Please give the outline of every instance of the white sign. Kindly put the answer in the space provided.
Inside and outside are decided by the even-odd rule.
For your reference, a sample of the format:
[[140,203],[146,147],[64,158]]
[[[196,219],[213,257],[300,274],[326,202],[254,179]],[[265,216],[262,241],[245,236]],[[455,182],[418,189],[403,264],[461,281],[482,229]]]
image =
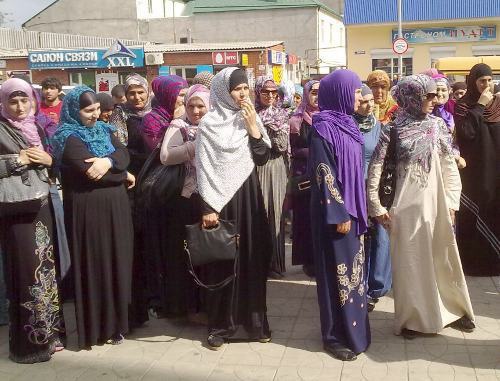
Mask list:
[[397,38],[393,43],[393,51],[397,54],[404,54],[408,49],[408,45],[407,41],[403,38]]
[[95,75],[96,81],[96,91],[97,93],[104,92],[110,95],[111,95],[111,89],[116,85],[119,83],[118,73],[99,73],[101,74],[96,73]]
[[0,69],[5,69],[7,66],[7,61],[5,60],[0,60]]

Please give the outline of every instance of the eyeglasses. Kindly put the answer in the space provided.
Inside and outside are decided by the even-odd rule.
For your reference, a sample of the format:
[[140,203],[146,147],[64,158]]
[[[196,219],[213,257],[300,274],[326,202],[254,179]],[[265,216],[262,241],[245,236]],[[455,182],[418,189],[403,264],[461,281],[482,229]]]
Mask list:
[[277,95],[277,91],[275,90],[263,90],[262,89],[261,94],[268,97],[273,97]]

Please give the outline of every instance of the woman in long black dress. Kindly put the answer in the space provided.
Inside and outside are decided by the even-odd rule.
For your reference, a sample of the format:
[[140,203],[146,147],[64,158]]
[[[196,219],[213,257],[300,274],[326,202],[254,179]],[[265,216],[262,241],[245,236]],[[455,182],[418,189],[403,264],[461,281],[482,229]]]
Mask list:
[[[232,338],[269,341],[271,336],[266,311],[266,282],[272,248],[270,232],[257,173],[256,166],[265,164],[269,157],[271,144],[264,127],[250,101],[248,80],[244,71],[236,68],[225,68],[214,77],[211,88],[211,109],[200,122],[196,143],[196,161],[198,190],[202,200],[202,225],[206,228],[215,227],[219,219],[235,220],[240,237],[239,252],[239,266],[236,279],[227,287],[221,290],[208,293],[206,305],[209,323],[208,345],[213,349],[221,348],[225,339]],[[208,283],[213,284],[223,280],[233,272],[233,263],[219,262],[206,266],[206,275]]]
[[131,274],[133,247],[133,231],[129,201],[125,184],[134,185],[135,179],[127,171],[129,156],[127,150],[112,133],[115,129],[111,125],[98,121],[99,105],[94,92],[86,86],[81,86],[72,90],[64,99],[61,115],[61,124],[53,139],[54,155],[62,176],[66,225],[71,251],[75,280],[76,311],[78,338],[80,349],[108,341],[113,344],[121,343],[124,334],[128,332],[128,309],[131,297]]
[[457,215],[457,241],[464,271],[466,275],[479,276],[500,276],[500,219],[498,215],[500,204],[500,96],[494,93],[490,87],[492,82],[492,70],[487,64],[477,64],[471,70],[467,80],[467,94],[459,100],[455,107],[456,134],[461,155],[468,165],[461,171],[463,188],[460,201],[461,205],[460,211]]
[[52,157],[45,152],[43,130],[36,125],[32,107],[35,101],[31,86],[21,79],[10,79],[3,83],[0,92],[0,99],[2,106],[0,121],[0,178],[25,175],[27,171],[37,169],[39,176],[47,181],[46,196],[38,212],[21,213],[0,218],[0,236],[5,265],[5,278],[9,303],[9,356],[11,360],[20,363],[32,363],[48,361],[57,349],[62,349],[65,333],[56,275],[56,246],[53,210],[49,195],[49,188],[47,168],[52,167]]

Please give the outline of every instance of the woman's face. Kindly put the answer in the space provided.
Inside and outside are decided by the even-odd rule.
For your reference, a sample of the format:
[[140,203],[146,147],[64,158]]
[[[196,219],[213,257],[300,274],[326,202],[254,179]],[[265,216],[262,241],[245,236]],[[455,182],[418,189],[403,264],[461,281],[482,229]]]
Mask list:
[[182,117],[185,113],[186,109],[185,108],[184,100],[187,89],[185,89],[187,88],[181,89],[177,97],[174,112],[174,119]]
[[241,108],[241,105],[243,101],[247,99],[248,100],[250,99],[249,94],[250,89],[249,88],[248,84],[244,83],[242,83],[234,88],[230,93],[231,97],[232,97],[236,105]]
[[465,89],[457,89],[453,94],[455,100],[459,100],[460,99],[465,95],[467,90]]
[[378,83],[372,87],[371,88],[374,98],[374,103],[379,104],[385,101],[387,97],[388,90],[388,86],[384,83],[382,84]]
[[356,110],[357,114],[364,116],[367,116],[373,112],[374,106],[374,99],[373,94],[368,94],[361,98],[359,107],[357,111]]
[[437,95],[437,104],[440,105],[444,105],[449,99],[449,90],[446,84],[439,83],[438,85],[437,83],[437,91],[436,89]]
[[29,114],[32,106],[29,97],[21,96],[14,96],[16,97],[9,98],[6,105],[4,105],[6,108],[8,113],[16,119],[21,120],[25,119]]
[[87,127],[93,127],[98,119],[100,114],[100,103],[96,103],[92,104],[82,109],[79,110],[80,120],[83,125]]
[[188,102],[186,110],[187,116],[190,122],[194,125],[198,125],[202,117],[206,114],[207,110],[207,109],[204,103],[201,99],[197,97],[193,97]]
[[357,112],[360,106],[360,104],[363,98],[362,96],[362,92],[361,88],[355,90],[354,108],[354,112]]
[[427,93],[423,98],[422,105],[422,109],[421,109],[423,113],[428,114],[432,113],[432,112],[434,108],[437,103],[437,94],[435,93]]
[[481,76],[483,77],[479,77],[476,81],[477,90],[481,93],[487,88],[491,86],[492,81],[492,77],[490,76]]
[[302,96],[300,94],[296,93],[294,96],[294,101],[296,106],[297,104],[297,106],[301,103],[302,99]]
[[143,109],[146,105],[148,97],[148,93],[142,86],[138,85],[130,85],[126,93],[127,101],[133,108],[138,109]]
[[263,106],[268,107],[274,104],[277,98],[277,90],[274,88],[265,88],[261,90],[260,95],[260,101]]
[[318,106],[318,99],[319,83],[315,83],[311,88],[308,99],[309,103],[312,107],[317,108]]

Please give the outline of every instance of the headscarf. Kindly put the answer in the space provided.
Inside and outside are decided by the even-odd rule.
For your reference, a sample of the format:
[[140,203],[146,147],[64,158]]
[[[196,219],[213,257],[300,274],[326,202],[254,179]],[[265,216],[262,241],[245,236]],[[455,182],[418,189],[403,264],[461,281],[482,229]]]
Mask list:
[[[367,115],[361,115],[357,113],[354,113],[353,116],[357,123],[359,128],[363,134],[368,132],[376,125],[377,121],[372,111],[372,113],[371,113]],[[363,84],[361,90],[362,88],[362,93],[360,94],[364,97],[367,95],[372,94],[371,90],[367,85]]]
[[355,91],[361,88],[361,81],[353,71],[341,69],[329,74],[320,81],[319,96],[319,104],[320,112],[313,116],[313,129],[330,145],[335,156],[339,186],[343,195],[346,210],[356,221],[358,236],[366,231],[367,225],[366,197],[365,192],[363,147],[364,139],[353,118],[355,99]]
[[144,116],[141,127],[143,133],[148,136],[155,138],[161,137],[170,123],[172,121],[178,96],[181,90],[188,87],[186,80],[176,75],[169,75],[156,77],[152,82],[152,89],[157,103],[150,113]]
[[[492,69],[486,64],[480,63],[473,66],[467,78],[467,92],[457,103],[455,109],[455,116],[459,118],[466,118],[469,112],[477,103],[481,95],[481,94],[477,88],[476,82],[480,77],[487,76],[492,76]],[[485,122],[494,123],[500,122],[500,96],[495,95],[493,100],[489,105],[485,107],[483,115]]]
[[127,76],[125,80],[125,94],[127,94],[129,89],[132,85],[139,86],[143,87],[147,94],[148,98],[145,105],[142,109],[137,109],[131,105],[128,101],[126,103],[122,104],[128,112],[129,112],[140,117],[142,117],[151,111],[151,96],[147,80],[143,77],[138,74],[134,73]]
[[255,88],[255,106],[264,126],[274,131],[289,130],[288,117],[286,110],[280,107],[276,106],[277,99],[274,104],[270,106],[264,106],[260,99],[262,91],[267,88],[271,88],[277,90],[276,84],[271,76],[259,76],[256,81]]
[[297,84],[295,84],[295,95],[299,94],[301,98],[303,97],[304,89],[301,85]]
[[[195,98],[199,98],[204,104],[207,110],[211,109],[210,108],[210,90],[206,86],[199,84],[195,84],[189,88],[185,96],[185,104],[187,109],[188,105],[191,100]],[[184,116],[181,118],[176,119],[172,121],[171,125],[175,125],[175,126],[180,128],[184,128],[190,141],[194,141],[196,136],[198,125],[195,125],[189,120],[187,111]]]
[[392,90],[392,94],[398,103],[399,107],[394,125],[398,132],[398,161],[406,163],[406,167],[415,166],[419,168],[411,171],[414,180],[425,186],[431,169],[432,155],[433,149],[438,142],[442,154],[452,154],[451,137],[444,123],[441,119],[423,112],[422,107],[426,94],[436,92],[436,84],[434,80],[425,74],[418,74],[403,78]]
[[116,130],[114,126],[101,121],[97,121],[94,126],[90,127],[83,125],[80,119],[80,97],[85,93],[89,92],[94,93],[94,91],[86,86],[78,86],[73,89],[64,97],[62,107],[59,127],[52,139],[53,153],[56,164],[56,168],[60,166],[66,142],[69,137],[74,135],[83,141],[90,153],[98,157],[104,157],[116,151],[111,141],[111,134]]
[[310,104],[309,100],[309,96],[312,88],[316,83],[320,82],[316,80],[309,80],[304,86],[304,90],[301,102],[290,119],[290,133],[297,134],[299,133],[303,121],[312,126],[312,115],[319,112],[319,107],[316,107]]
[[[238,69],[234,67],[229,67],[216,74],[212,83],[210,98],[211,107],[209,111],[202,119],[199,125],[196,143],[196,160],[198,189],[201,196],[215,211],[220,212],[251,174],[255,167],[250,146],[249,137],[241,110],[236,104],[230,94],[230,80],[232,73]],[[257,115],[257,124],[266,145],[270,148],[271,144],[265,129],[259,117]]]
[[[453,133],[455,124],[453,116],[446,108],[446,103],[442,105],[436,105],[433,111],[433,115],[437,116],[443,119],[450,133]],[[441,74],[437,74],[432,77],[437,85],[444,84],[450,91],[450,85],[448,80],[445,76]]]
[[278,89],[279,91],[280,100],[282,107],[287,108],[294,106],[295,85],[292,81],[288,80],[282,80],[281,84]]
[[211,73],[207,71],[202,71],[195,75],[193,79],[193,84],[199,84],[203,85],[209,89],[210,89],[211,85],[214,75]]
[[[1,114],[9,123],[13,127],[21,132],[30,146],[43,147],[36,123],[36,119],[34,113],[33,104],[35,104],[36,100],[33,93],[33,89],[30,84],[23,80],[18,78],[11,78],[4,82],[3,83],[0,90],[0,102],[3,106],[1,109]],[[10,114],[6,106],[10,97],[14,92],[20,92],[24,94],[29,98],[30,106],[27,116],[23,119],[16,118],[17,116]]]
[[368,75],[367,79],[367,83],[368,87],[372,88],[379,85],[384,84],[387,91],[386,99],[382,101],[382,103],[375,104],[374,114],[379,121],[383,122],[387,122],[387,114],[390,109],[395,105],[395,103],[390,94],[391,83],[390,79],[388,75],[385,71],[381,70],[374,70]]

